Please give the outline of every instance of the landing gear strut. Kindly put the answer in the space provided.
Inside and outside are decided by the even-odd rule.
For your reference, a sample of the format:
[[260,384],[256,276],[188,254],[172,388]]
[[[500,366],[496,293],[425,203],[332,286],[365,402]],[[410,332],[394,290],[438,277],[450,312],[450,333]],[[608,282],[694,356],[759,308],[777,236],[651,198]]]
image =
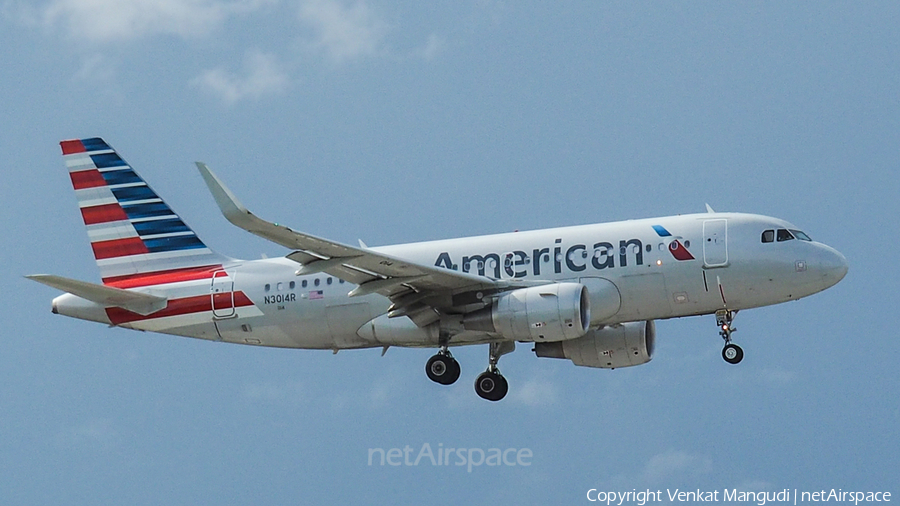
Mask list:
[[721,309],[716,312],[716,322],[720,329],[719,334],[724,339],[725,343],[722,353],[723,359],[730,364],[737,364],[743,360],[743,350],[737,345],[732,343],[731,334],[737,330],[732,324],[737,311],[733,311],[725,309]]
[[457,381],[460,375],[461,370],[458,362],[452,355],[446,345],[442,345],[440,351],[429,359],[426,364],[425,369],[428,378],[435,382],[444,385],[449,385]]
[[497,366],[500,357],[504,354],[512,352],[515,348],[515,342],[504,341],[489,344],[489,365],[486,371],[479,375],[475,382],[475,391],[481,398],[492,401],[498,401],[505,397],[508,391],[508,382],[501,374]]

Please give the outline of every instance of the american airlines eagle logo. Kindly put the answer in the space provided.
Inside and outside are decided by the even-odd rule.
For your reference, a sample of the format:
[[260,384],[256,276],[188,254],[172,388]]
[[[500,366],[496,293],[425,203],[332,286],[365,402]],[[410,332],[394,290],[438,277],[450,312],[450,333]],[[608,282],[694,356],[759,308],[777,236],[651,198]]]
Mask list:
[[663,238],[671,237],[672,239],[668,246],[668,249],[674,258],[679,261],[694,260],[695,258],[682,243],[680,237],[673,237],[671,233],[661,225],[653,225],[652,227],[659,236]]

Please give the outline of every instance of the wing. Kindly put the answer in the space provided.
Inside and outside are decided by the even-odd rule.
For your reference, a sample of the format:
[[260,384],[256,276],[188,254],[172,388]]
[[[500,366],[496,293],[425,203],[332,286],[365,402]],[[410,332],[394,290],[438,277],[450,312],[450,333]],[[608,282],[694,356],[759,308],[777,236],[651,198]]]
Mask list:
[[348,295],[354,296],[376,293],[389,297],[392,301],[390,316],[408,316],[420,327],[436,321],[441,313],[464,313],[474,305],[480,308],[489,295],[523,285],[442,268],[417,263],[362,247],[355,247],[293,230],[285,226],[260,219],[244,207],[231,192],[205,164],[197,161],[197,167],[226,219],[240,228],[293,250],[287,257],[301,264],[296,274],[300,275],[324,272],[357,285]]

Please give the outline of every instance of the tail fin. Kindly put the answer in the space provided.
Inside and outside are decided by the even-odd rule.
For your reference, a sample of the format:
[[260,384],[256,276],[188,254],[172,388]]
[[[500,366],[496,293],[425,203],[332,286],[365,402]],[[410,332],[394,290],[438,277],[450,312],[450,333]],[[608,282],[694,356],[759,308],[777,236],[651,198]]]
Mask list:
[[[201,274],[219,268],[229,259],[211,251],[179,217],[109,145],[100,138],[65,140],[60,144],[104,285],[124,287],[161,283]],[[155,278],[156,282],[148,282],[148,278]]]

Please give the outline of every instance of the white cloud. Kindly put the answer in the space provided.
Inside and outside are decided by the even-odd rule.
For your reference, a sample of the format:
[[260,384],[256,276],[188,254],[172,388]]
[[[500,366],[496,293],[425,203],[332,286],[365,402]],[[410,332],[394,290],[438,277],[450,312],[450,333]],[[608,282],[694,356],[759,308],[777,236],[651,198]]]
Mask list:
[[733,369],[728,376],[728,381],[735,384],[755,384],[776,387],[781,387],[798,382],[801,376],[795,371],[780,369],[765,368],[756,370],[740,369]]
[[750,480],[743,482],[735,488],[739,491],[749,492],[770,491],[774,490],[774,485],[771,483],[759,480]]
[[113,65],[101,54],[95,54],[86,58],[79,69],[74,76],[76,80],[95,84],[100,83],[108,83],[114,81],[116,73]]
[[[31,5],[26,0],[0,0],[0,14],[27,26],[47,30],[87,52],[82,66],[73,77],[75,81],[92,84],[111,96],[121,95],[116,84],[116,59],[102,53],[88,54],[95,51],[106,51],[113,45],[156,37],[205,38],[221,29],[226,22],[236,25],[237,30],[247,26],[246,19],[237,19],[270,7],[268,14],[282,15],[289,8],[298,27],[302,45],[312,54],[320,54],[338,64],[353,60],[391,55],[385,41],[391,27],[366,0],[44,0]],[[287,40],[279,50],[277,40],[272,40],[275,46],[264,53],[251,51],[246,54],[240,67],[210,63],[189,82],[191,86],[205,90],[228,104],[282,92],[291,84],[292,68],[284,63],[293,60],[285,52],[290,44]],[[415,56],[429,60],[445,48],[444,40],[433,34],[422,48],[414,51]]]
[[415,52],[426,61],[431,61],[440,53],[445,49],[446,41],[441,37],[436,34],[430,34],[424,46]]
[[313,27],[316,35],[312,44],[315,48],[323,50],[337,62],[364,56],[375,56],[381,51],[383,40],[388,31],[388,26],[364,1],[360,0],[349,6],[337,0],[301,0],[299,11],[300,19]]
[[669,451],[651,457],[644,469],[643,480],[649,483],[661,483],[665,481],[685,477],[694,477],[711,472],[712,468],[712,461],[707,457],[692,455],[682,451],[669,450]]
[[691,482],[711,473],[713,469],[712,460],[708,457],[690,454],[686,452],[672,449],[652,456],[638,474],[622,474],[611,477],[604,481],[612,487],[629,488],[636,484],[640,487],[659,487],[668,486],[674,483],[680,483]]
[[240,390],[240,394],[243,399],[253,402],[265,402],[278,403],[287,402],[291,403],[304,398],[304,388],[302,384],[296,381],[289,381],[287,382],[250,382],[243,384]]
[[98,418],[90,420],[64,428],[58,433],[57,438],[60,444],[70,447],[81,446],[103,448],[108,448],[116,442],[119,436],[118,431],[116,430],[112,421],[105,418]]
[[221,25],[228,16],[254,11],[270,0],[56,0],[52,0],[39,10],[37,17],[50,29],[63,31],[73,39],[106,42],[135,39],[154,34],[172,34],[184,37],[204,35]]
[[789,371],[781,369],[774,369],[764,368],[759,373],[759,377],[762,382],[774,385],[784,385],[795,382],[798,378],[798,374],[793,371]]
[[118,104],[124,103],[125,96],[117,82],[116,64],[101,54],[94,54],[84,58],[80,67],[73,76],[73,82],[77,85],[90,88],[95,95],[102,96],[108,101]]
[[290,80],[282,66],[273,55],[256,52],[251,52],[245,57],[243,73],[239,74],[232,73],[220,68],[207,70],[197,77],[191,80],[190,84],[206,90],[216,95],[226,103],[231,104],[246,98],[257,99],[267,94],[278,93],[287,88]]
[[529,406],[542,406],[554,404],[557,399],[557,393],[552,382],[546,379],[536,378],[530,378],[510,389],[509,393],[510,401],[519,404],[523,404]]

